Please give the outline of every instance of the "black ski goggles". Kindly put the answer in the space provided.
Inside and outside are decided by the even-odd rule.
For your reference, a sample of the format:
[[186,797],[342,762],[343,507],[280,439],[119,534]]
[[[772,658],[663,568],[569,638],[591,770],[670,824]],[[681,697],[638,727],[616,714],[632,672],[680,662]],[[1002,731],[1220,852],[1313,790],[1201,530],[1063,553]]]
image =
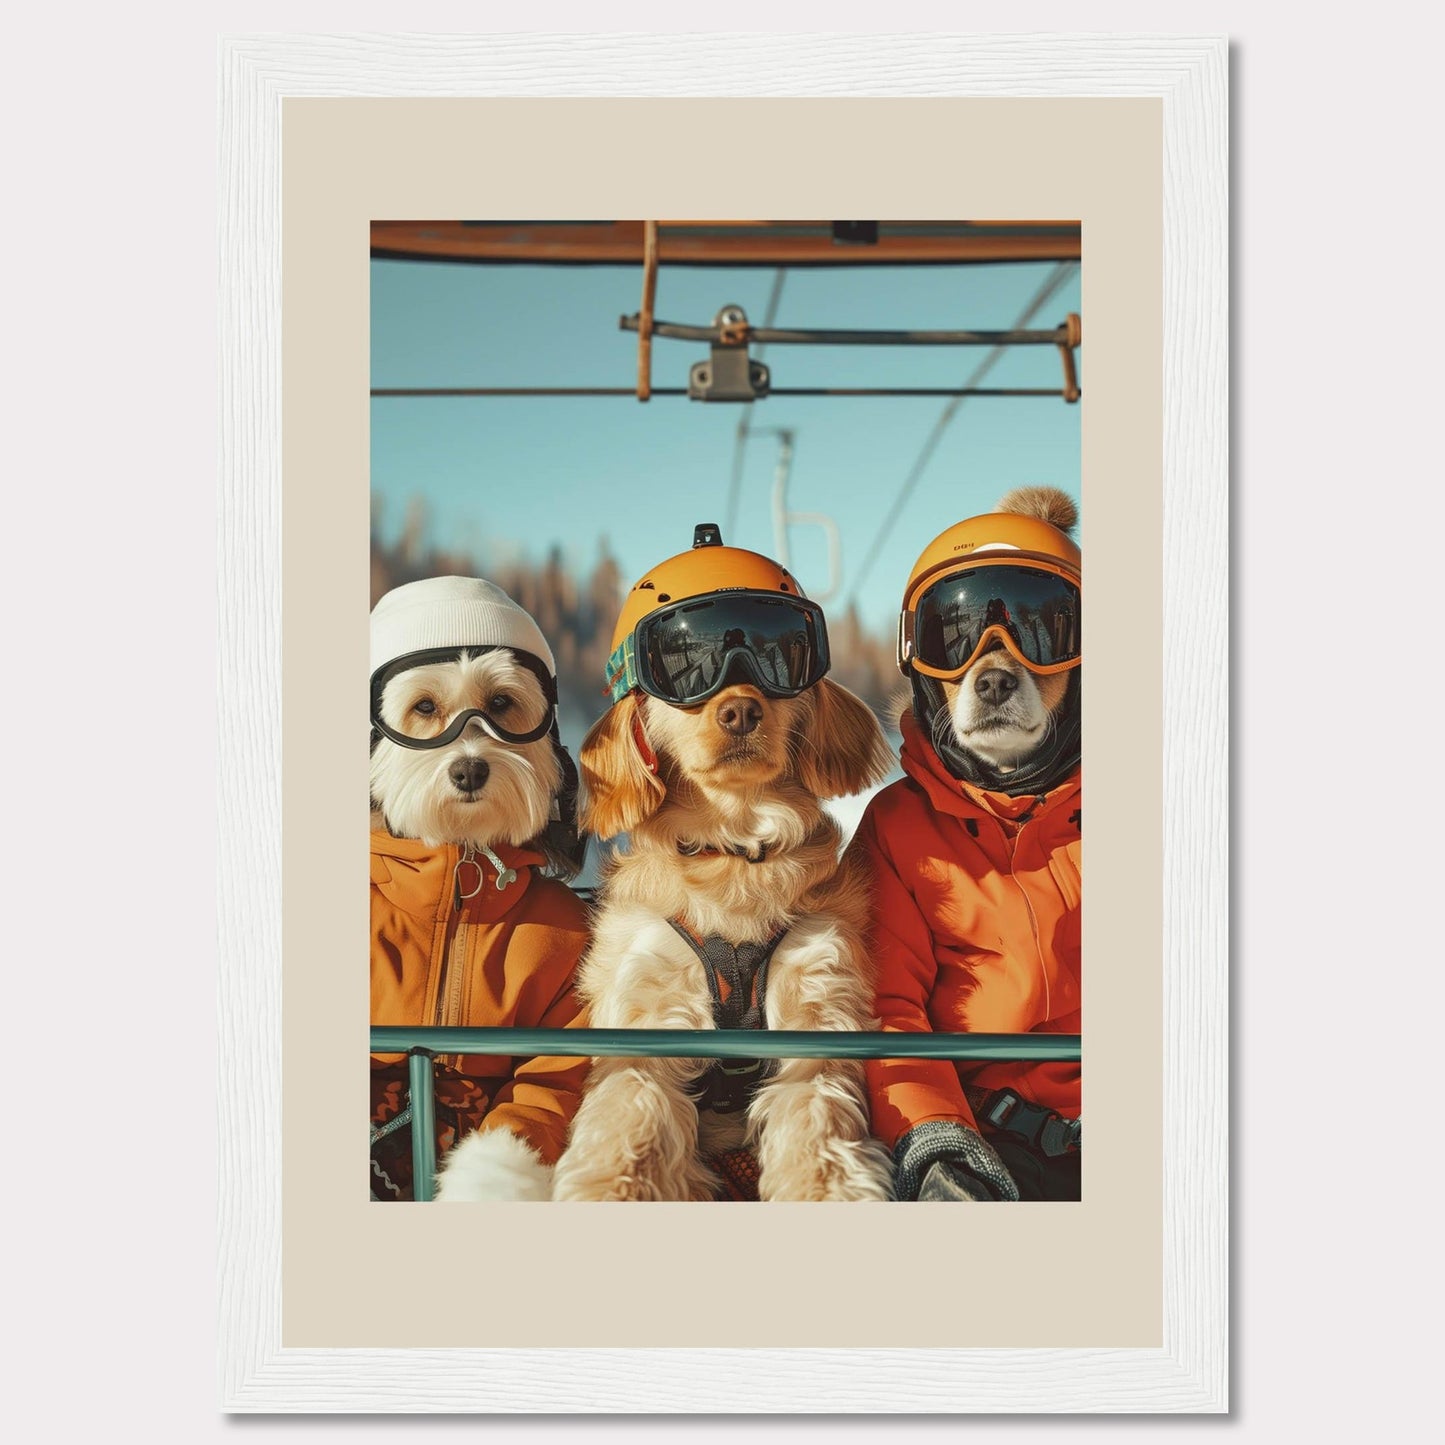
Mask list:
[[958,680],[996,641],[1033,672],[1047,675],[1078,666],[1081,660],[1081,593],[1078,585],[1063,575],[1036,565],[983,564],[948,574],[923,591],[913,610],[900,615],[899,668],[950,681]]
[[[536,741],[551,731],[555,724],[557,697],[556,683],[540,658],[517,648],[475,647],[431,649],[403,655],[377,670],[371,677],[371,727],[395,744],[412,749],[426,750],[444,747],[456,741],[474,720],[492,738],[505,744],[520,745]],[[492,651],[507,651],[519,663],[538,677],[548,704],[543,720],[527,732],[513,732],[484,709],[467,709],[457,714],[440,733],[422,738],[399,731],[385,721],[382,714],[382,703],[386,687],[399,674],[424,665],[457,661]]]
[[826,628],[821,608],[805,599],[739,589],[686,600],[647,614],[609,657],[606,688],[614,703],[635,688],[677,707],[698,705],[732,682],[750,682],[768,697],[793,698],[822,679],[830,668]]

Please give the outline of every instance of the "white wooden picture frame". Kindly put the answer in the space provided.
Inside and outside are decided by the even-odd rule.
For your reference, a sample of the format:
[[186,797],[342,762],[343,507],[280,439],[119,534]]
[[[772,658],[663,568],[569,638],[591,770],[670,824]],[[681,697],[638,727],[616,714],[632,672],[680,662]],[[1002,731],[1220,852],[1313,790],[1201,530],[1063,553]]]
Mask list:
[[[319,1412],[1219,1412],[1228,1409],[1227,868],[1228,345],[1227,42],[1219,36],[340,36],[228,37],[221,44],[221,753],[231,761],[221,783],[220,985],[221,1403],[228,1412]],[[1163,107],[1164,381],[1163,1178],[1162,1345],[937,1349],[302,1348],[282,1345],[281,899],[274,861],[282,847],[281,355],[282,104],[293,97],[775,96],[1157,97]]]

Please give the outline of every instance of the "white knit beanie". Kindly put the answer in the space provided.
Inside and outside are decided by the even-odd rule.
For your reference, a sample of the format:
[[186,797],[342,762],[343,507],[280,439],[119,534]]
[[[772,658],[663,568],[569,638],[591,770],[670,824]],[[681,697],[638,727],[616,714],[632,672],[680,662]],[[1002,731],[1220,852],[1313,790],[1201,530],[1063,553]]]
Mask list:
[[450,576],[425,579],[403,585],[386,593],[372,609],[370,624],[370,657],[371,673],[405,654],[432,649],[474,647],[507,647],[530,653],[542,660],[554,678],[557,672],[554,657],[541,631],[532,617],[495,584],[481,579]]

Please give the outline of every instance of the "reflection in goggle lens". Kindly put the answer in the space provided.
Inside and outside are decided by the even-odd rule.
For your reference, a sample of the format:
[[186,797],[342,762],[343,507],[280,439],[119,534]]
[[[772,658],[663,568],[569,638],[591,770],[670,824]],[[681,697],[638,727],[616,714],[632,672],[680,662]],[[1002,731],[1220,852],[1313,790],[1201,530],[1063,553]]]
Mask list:
[[919,601],[915,621],[915,656],[927,665],[943,670],[961,670],[977,650],[984,631],[991,627],[1002,627],[1026,660],[1041,667],[1075,660],[1080,654],[1080,590],[1060,577],[1026,568],[1004,566],[979,568],[949,576],[930,588]]
[[740,655],[742,668],[763,691],[790,696],[815,683],[823,674],[818,617],[788,601],[753,597],[705,600],[653,615],[644,631],[639,662],[660,698],[674,702],[699,701],[718,690]]

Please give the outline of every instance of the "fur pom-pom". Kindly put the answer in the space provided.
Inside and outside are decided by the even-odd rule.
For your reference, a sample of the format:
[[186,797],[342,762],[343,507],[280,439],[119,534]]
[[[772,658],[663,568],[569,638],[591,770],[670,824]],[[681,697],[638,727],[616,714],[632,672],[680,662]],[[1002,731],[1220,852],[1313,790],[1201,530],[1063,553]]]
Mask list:
[[997,503],[996,511],[1034,517],[1047,522],[1067,534],[1071,534],[1078,521],[1078,507],[1070,496],[1058,488],[1043,486],[1026,486],[1011,490]]
[[475,1131],[460,1141],[447,1155],[438,1174],[436,1202],[474,1202],[496,1200],[544,1201],[551,1198],[552,1170],[524,1140],[506,1128]]

